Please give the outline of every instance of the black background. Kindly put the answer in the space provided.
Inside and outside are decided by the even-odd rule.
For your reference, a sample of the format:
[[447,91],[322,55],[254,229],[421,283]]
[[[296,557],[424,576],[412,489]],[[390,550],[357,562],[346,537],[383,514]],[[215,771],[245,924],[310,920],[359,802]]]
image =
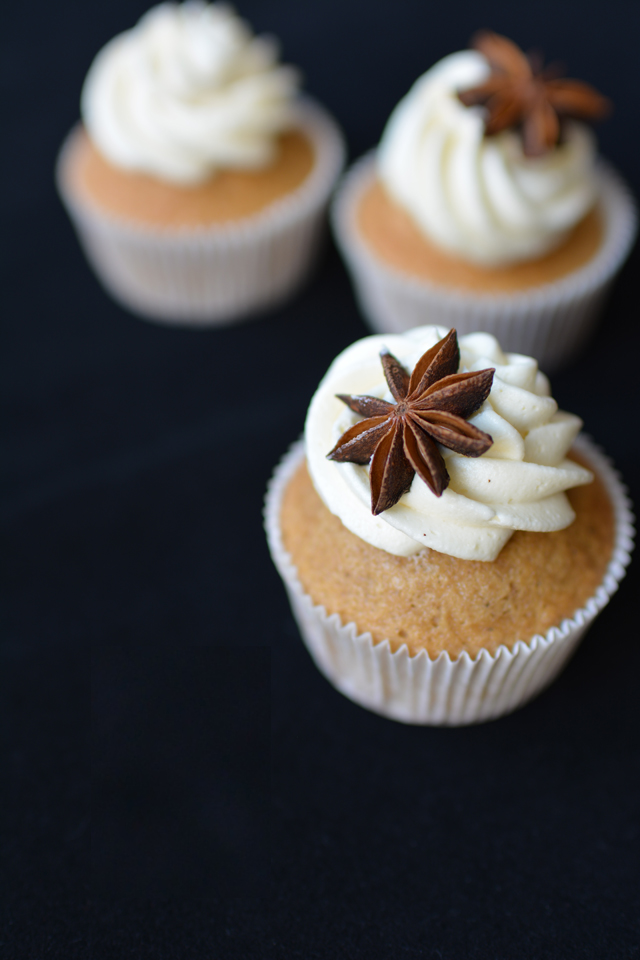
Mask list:
[[[640,816],[637,571],[632,571],[560,679],[536,701],[507,719],[468,729],[409,728],[377,717],[341,698],[315,670],[301,643],[261,529],[262,493],[274,464],[301,430],[308,401],[332,357],[364,332],[344,269],[331,246],[308,288],[285,308],[242,326],[207,333],[164,328],[136,320],[107,298],[86,265],[52,186],[55,151],[77,117],[80,86],[94,53],[114,34],[132,25],[146,7],[142,2],[32,2],[3,13],[3,201],[6,236],[3,285],[5,613],[1,644],[3,885],[0,957],[12,958],[336,957],[522,960],[526,958],[632,958],[640,956]],[[304,68],[307,87],[344,125],[352,159],[377,142],[389,112],[418,75],[484,25],[507,34],[526,47],[539,47],[614,98],[616,113],[599,131],[602,150],[640,192],[638,77],[639,8],[636,2],[430,3],[420,0],[375,5],[357,0],[246,0],[240,9],[258,31],[271,30],[282,39],[284,58]],[[596,338],[583,356],[552,381],[560,405],[583,416],[587,429],[615,460],[637,500],[640,486],[637,421],[640,342],[636,252],[625,269]]]

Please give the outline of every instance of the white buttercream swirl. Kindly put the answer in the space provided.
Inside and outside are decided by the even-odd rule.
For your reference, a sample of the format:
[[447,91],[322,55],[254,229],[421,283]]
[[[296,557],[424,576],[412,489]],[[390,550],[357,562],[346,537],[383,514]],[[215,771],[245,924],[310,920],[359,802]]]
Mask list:
[[188,0],[182,4],[164,3],[151,9],[134,28],[114,38],[99,52],[87,75],[82,94],[81,106],[84,123],[94,144],[114,165],[182,184],[198,183],[214,174],[218,168],[257,168],[267,165],[275,156],[277,134],[291,125],[298,79],[294,69],[277,64],[278,49],[273,39],[253,36],[248,26],[227,5]]
[[590,130],[580,123],[567,124],[562,142],[542,157],[529,158],[524,155],[520,135],[511,129],[490,137],[484,137],[484,110],[480,107],[464,107],[456,93],[482,83],[491,72],[486,58],[476,51],[464,51],[447,56],[422,76],[394,110],[384,132],[378,154],[379,176],[393,198],[408,211],[424,235],[441,248],[466,260],[486,266],[498,266],[539,257],[557,246],[593,206],[596,199],[595,142]]
[[327,507],[357,536],[374,546],[396,555],[409,556],[426,547],[463,559],[492,561],[515,530],[551,531],[565,528],[576,518],[564,490],[593,481],[592,473],[565,457],[583,423],[578,417],[559,411],[550,394],[549,384],[532,357],[503,353],[495,337],[477,332],[460,338],[460,372],[496,368],[490,396],[470,421],[493,437],[493,446],[480,459],[468,458],[441,447],[452,482],[439,499],[416,474],[409,492],[393,507],[376,517],[371,514],[368,467],[326,460],[327,454],[350,426],[362,419],[335,396],[339,393],[372,395],[393,401],[383,377],[379,354],[384,346],[411,371],[423,353],[449,332],[443,327],[425,326],[401,335],[375,335],[356,342],[338,356],[323,379],[310,405],[305,430],[307,460],[314,486]]

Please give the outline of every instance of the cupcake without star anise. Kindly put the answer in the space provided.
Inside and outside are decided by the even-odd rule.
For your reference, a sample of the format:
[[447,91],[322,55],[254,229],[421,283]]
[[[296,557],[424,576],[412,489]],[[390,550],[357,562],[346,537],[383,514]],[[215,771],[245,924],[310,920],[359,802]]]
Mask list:
[[595,446],[580,434],[580,418],[558,410],[547,381],[532,358],[503,352],[494,336],[478,333],[461,337],[440,327],[421,327],[402,335],[371,336],[353,344],[334,361],[311,401],[303,441],[293,447],[276,470],[267,495],[265,519],[271,554],[286,586],[303,639],[319,668],[342,693],[364,706],[391,718],[417,724],[465,724],[494,718],[519,707],[550,683],[570,656],[588,625],[614,593],[628,563],[633,534],[629,505],[617,476]]
[[482,330],[496,335],[505,349],[533,355],[548,371],[569,360],[591,330],[612,280],[631,249],[636,229],[635,209],[630,193],[617,174],[598,158],[593,134],[583,121],[598,119],[608,113],[609,103],[588,84],[559,77],[553,68],[541,69],[507,39],[485,31],[475,38],[475,49],[449,55],[423,75],[391,114],[378,150],[360,160],[347,175],[334,205],[334,229],[351,272],[362,310],[375,331],[400,332],[428,321],[456,327],[460,333]]
[[279,63],[273,39],[253,36],[249,27],[227,5],[190,0],[180,4],[164,3],[150,10],[134,28],[116,37],[95,57],[82,91],[82,124],[70,132],[56,166],[58,187],[88,257],[107,290],[132,311],[160,322],[213,324],[231,321],[260,311],[286,298],[300,284],[312,263],[322,230],[328,198],[343,165],[344,148],[341,133],[330,115],[316,103],[298,93],[298,73]]

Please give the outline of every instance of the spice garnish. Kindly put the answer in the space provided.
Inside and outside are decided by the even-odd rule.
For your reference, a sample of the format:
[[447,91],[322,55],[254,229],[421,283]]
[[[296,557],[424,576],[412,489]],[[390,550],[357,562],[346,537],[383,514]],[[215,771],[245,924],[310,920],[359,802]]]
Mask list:
[[454,328],[447,335],[421,357],[410,375],[395,357],[386,350],[380,353],[385,378],[396,404],[370,396],[337,395],[350,409],[366,417],[345,432],[327,457],[332,460],[365,465],[371,458],[370,475],[372,514],[377,515],[393,506],[410,487],[416,472],[438,498],[449,484],[449,476],[438,443],[460,454],[478,458],[492,446],[492,437],[466,421],[488,397],[495,372],[492,368],[470,373],[458,373],[460,354],[456,332]]
[[610,102],[587,83],[571,79],[559,79],[559,68],[551,66],[544,69],[527,56],[509,39],[489,31],[481,31],[472,39],[472,46],[486,57],[492,68],[492,72],[486,81],[477,87],[459,92],[458,97],[465,106],[483,105],[488,111],[485,129],[486,135],[494,135],[508,128],[521,125],[524,155],[531,157],[541,156],[557,145],[560,135],[560,118],[600,119],[610,110]]

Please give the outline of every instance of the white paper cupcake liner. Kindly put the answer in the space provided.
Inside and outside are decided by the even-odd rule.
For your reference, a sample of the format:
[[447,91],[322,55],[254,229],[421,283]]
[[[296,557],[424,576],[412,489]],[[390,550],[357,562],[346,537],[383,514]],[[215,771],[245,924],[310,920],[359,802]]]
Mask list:
[[127,308],[142,317],[165,323],[197,326],[222,324],[240,319],[273,306],[289,297],[302,282],[312,265],[324,230],[326,205],[344,164],[345,148],[341,132],[332,117],[316,103],[304,97],[299,104],[296,124],[309,138],[315,150],[315,166],[301,186],[256,215],[231,224],[179,229],[158,229],[109,215],[79,192],[69,175],[69,159],[80,128],[73,129],[61,149],[55,173],[59,193],[73,222],[86,255],[107,291]]
[[265,504],[265,525],[271,556],[284,581],[303,640],[318,667],[337,689],[357,703],[377,713],[405,723],[428,725],[466,725],[496,718],[517,709],[542,691],[560,672],[594,618],[607,603],[624,577],[633,545],[633,516],[626,490],[609,461],[587,437],[580,436],[574,448],[585,456],[605,485],[613,505],[615,520],[615,538],[612,556],[602,583],[585,605],[570,618],[526,643],[518,640],[511,650],[502,645],[494,655],[484,650],[473,660],[466,652],[454,660],[445,651],[433,660],[424,650],[412,656],[404,645],[393,653],[388,640],[374,644],[370,633],[359,633],[354,623],[343,624],[338,614],[329,615],[322,606],[316,606],[299,581],[295,567],[281,540],[280,515],[284,490],[305,455],[303,441],[296,442],[277,467],[268,488]]
[[489,294],[440,287],[395,269],[381,260],[363,239],[356,225],[356,213],[361,196],[375,176],[375,153],[370,153],[358,161],[345,176],[333,203],[332,218],[334,233],[351,273],[361,310],[374,332],[402,333],[410,328],[427,324],[455,327],[460,335],[476,331],[488,332],[496,336],[504,350],[534,356],[544,371],[550,372],[567,363],[587,340],[596,322],[613,279],[630,252],[637,230],[637,213],[632,195],[619,175],[607,165],[601,164],[598,170],[601,205],[604,221],[604,238],[598,253],[583,267],[556,281],[517,293]]

